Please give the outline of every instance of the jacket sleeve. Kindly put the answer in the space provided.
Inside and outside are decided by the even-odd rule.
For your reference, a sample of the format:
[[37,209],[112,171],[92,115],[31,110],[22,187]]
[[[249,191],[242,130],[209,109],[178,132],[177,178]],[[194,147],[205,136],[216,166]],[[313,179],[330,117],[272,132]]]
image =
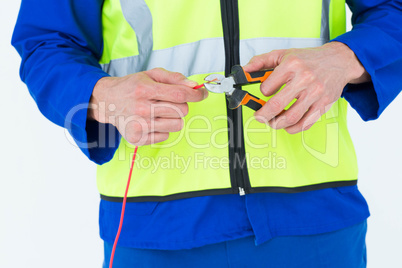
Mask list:
[[12,38],[12,44],[21,56],[20,78],[27,84],[30,93],[42,114],[57,125],[67,128],[82,152],[93,161],[99,164],[106,162],[112,158],[120,139],[118,132],[113,126],[101,124],[95,121],[87,120],[87,109],[94,85],[101,78],[108,75],[102,71],[98,62],[102,52],[102,44],[101,11],[103,0],[72,0],[66,1],[44,0],[22,0],[20,11]]
[[343,96],[365,121],[370,120],[377,119],[387,106],[392,102],[402,89],[402,1],[366,0],[346,0],[353,14],[352,19],[353,29],[350,31],[332,40],[341,42],[349,46],[354,52],[371,77],[373,82],[354,85],[348,84],[344,90]]

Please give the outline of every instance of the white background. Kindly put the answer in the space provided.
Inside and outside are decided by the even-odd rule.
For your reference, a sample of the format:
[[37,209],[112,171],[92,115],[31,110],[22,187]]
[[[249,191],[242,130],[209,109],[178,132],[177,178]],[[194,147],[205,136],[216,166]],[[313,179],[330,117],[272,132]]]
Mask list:
[[[0,142],[1,146],[0,165],[0,267],[14,268],[39,267],[43,268],[52,267],[101,267],[103,256],[102,242],[98,234],[98,207],[99,199],[95,182],[95,166],[76,148],[68,141],[62,128],[56,126],[41,115],[23,83],[19,79],[18,73],[20,58],[10,44],[11,36],[21,1],[11,0],[3,0],[0,12],[0,66],[1,100],[0,111],[1,121]],[[372,215],[369,219],[367,242],[369,267],[395,267],[400,265],[400,241],[402,241],[401,184],[402,151],[401,132],[402,97],[398,97],[377,121],[365,123],[358,116],[356,112],[350,109],[349,118],[350,131],[354,141],[359,161],[359,188],[369,203]]]

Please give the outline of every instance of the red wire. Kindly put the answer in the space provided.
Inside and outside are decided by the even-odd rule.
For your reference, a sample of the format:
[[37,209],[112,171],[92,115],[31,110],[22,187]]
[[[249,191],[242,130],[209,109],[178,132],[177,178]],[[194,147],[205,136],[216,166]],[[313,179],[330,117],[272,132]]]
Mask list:
[[127,196],[131,179],[133,169],[137,152],[138,148],[138,146],[136,146],[134,150],[134,153],[131,164],[129,175],[126,188],[122,206],[120,221],[118,231],[115,238],[114,243],[112,250],[109,264],[109,268],[112,268],[113,264],[113,261],[117,244],[121,231],[123,223],[125,211],[126,202],[127,200]]
[[204,84],[201,84],[196,86],[192,89],[198,89],[204,86]]
[[[128,179],[124,197],[123,200],[122,208],[121,213],[119,226],[114,242],[110,258],[109,267],[110,268],[112,268],[113,264],[114,257],[117,245],[121,231],[123,223],[127,198],[127,196],[131,179],[133,169],[137,152],[138,148],[138,146],[136,146],[134,150],[134,154],[133,156],[131,165]],[[204,86],[204,84],[202,84],[195,86],[194,89],[198,89]]]

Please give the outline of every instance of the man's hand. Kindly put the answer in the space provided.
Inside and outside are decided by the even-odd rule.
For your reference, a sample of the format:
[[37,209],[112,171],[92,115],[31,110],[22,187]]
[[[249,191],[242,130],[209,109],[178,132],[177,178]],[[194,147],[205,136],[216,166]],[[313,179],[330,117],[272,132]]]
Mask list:
[[207,91],[204,89],[192,89],[197,83],[188,79],[182,74],[167,71],[161,68],[158,68],[125,76],[120,78],[116,77],[105,77],[99,80],[95,86],[93,92],[90,102],[88,116],[102,123],[109,123],[114,125],[128,142],[135,145],[146,145],[160,142],[168,139],[170,132],[175,132],[180,131],[183,127],[183,117],[187,115],[188,111],[188,106],[187,102],[197,102],[202,100],[207,97]]
[[[249,63],[243,67],[245,71],[252,72],[264,69],[276,68],[266,81],[261,84],[261,91],[266,97],[275,94],[285,84],[284,88],[267,102],[260,110],[255,113],[255,117],[259,122],[268,123],[275,129],[283,129],[292,134],[309,129],[331,106],[341,95],[343,89],[347,83],[360,83],[369,81],[370,77],[351,49],[341,42],[332,42],[316,48],[297,49],[277,50],[253,57]],[[298,100],[286,111],[282,110],[294,99]]]

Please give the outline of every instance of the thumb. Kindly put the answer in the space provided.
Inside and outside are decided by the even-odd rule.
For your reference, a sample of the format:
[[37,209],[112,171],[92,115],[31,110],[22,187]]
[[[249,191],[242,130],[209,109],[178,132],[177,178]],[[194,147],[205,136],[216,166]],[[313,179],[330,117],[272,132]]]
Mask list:
[[182,85],[183,85],[193,88],[197,86],[198,84],[198,83],[192,80],[186,78],[183,80],[181,80],[179,84]]
[[162,68],[155,68],[153,69],[145,72],[149,77],[155,81],[160,83],[178,85],[182,85],[190,87],[196,87],[198,83],[194,81],[188,79],[182,74],[178,72],[173,72],[166,70]]
[[285,50],[273,50],[271,52],[255,56],[243,67],[244,71],[249,72],[253,72],[261,70],[273,68],[277,67],[280,63],[282,59]]

